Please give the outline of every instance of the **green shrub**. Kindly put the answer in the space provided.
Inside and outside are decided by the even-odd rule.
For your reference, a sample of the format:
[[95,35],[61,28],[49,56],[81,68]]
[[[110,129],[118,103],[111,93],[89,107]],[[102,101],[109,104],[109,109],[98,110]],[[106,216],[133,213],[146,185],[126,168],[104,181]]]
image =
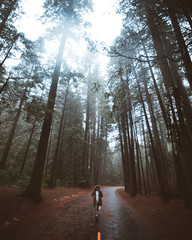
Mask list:
[[19,171],[14,169],[10,169],[6,170],[1,170],[0,173],[0,184],[5,185],[5,184],[8,185],[15,185],[21,187],[25,187],[29,182],[30,177],[26,175],[20,175]]

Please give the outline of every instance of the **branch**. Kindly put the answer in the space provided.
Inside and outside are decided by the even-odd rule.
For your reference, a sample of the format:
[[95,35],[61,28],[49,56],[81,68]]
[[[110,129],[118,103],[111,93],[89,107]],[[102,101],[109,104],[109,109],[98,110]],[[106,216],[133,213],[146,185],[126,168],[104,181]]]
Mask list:
[[7,78],[5,82],[1,88],[0,91],[0,95],[8,83],[8,81],[9,81],[11,77],[11,73],[10,73],[8,78]]

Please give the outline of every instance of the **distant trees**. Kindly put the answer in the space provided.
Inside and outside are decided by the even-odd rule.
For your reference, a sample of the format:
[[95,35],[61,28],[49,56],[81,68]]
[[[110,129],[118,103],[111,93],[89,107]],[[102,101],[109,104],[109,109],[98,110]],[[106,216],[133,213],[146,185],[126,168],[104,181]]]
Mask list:
[[[14,107],[11,114],[15,115],[8,139],[3,152],[0,162],[0,169],[4,169],[8,156],[10,149],[18,123],[20,116],[25,105],[31,101],[31,97],[30,95],[32,91],[35,91],[36,85],[41,83],[41,79],[39,79],[38,74],[38,64],[39,64],[37,56],[33,53],[34,47],[32,43],[28,42],[27,46],[32,49],[28,50],[28,55],[30,51],[30,56],[25,55],[25,49],[23,49],[23,53],[21,56],[21,62],[18,66],[14,68],[14,75],[13,73],[9,75],[9,84],[3,85],[1,96],[1,102],[2,110],[1,114],[7,115],[6,111],[6,107]],[[12,106],[8,105],[8,102],[11,102],[14,101],[14,105],[13,103]],[[30,58],[31,64],[28,63]],[[29,70],[25,70],[26,67]],[[7,114],[10,114],[9,110]]]

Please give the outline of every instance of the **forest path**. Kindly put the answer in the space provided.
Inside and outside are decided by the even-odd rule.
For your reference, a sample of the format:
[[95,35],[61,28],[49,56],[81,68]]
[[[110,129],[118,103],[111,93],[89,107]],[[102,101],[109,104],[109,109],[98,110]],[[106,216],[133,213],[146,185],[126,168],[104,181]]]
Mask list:
[[117,187],[106,187],[102,189],[104,196],[103,201],[103,205],[98,222],[95,221],[94,210],[92,203],[91,192],[85,194],[52,210],[46,212],[45,215],[40,215],[27,221],[17,224],[11,228],[10,227],[1,229],[1,234],[0,239],[9,240],[76,240],[96,240],[99,232],[102,240],[142,240],[157,240],[158,238],[155,233],[148,229],[136,215],[133,210],[123,198],[116,193]]

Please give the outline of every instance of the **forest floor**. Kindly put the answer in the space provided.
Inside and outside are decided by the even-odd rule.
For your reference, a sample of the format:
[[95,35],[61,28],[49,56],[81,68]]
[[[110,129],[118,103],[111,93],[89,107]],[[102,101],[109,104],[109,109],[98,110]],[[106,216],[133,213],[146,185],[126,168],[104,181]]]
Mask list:
[[179,198],[175,198],[171,199],[167,202],[162,201],[158,196],[147,196],[138,194],[136,197],[129,197],[129,195],[122,190],[118,190],[118,192],[134,209],[141,218],[152,228],[157,231],[163,240],[188,240],[192,239],[192,214],[189,210],[184,207],[184,200]]
[[[160,198],[153,196],[138,195],[135,197],[130,197],[124,192],[123,188],[117,189],[117,191],[129,205],[144,221],[148,226],[156,231],[162,240],[179,240],[183,239],[185,240],[192,239],[192,215],[184,206],[183,200],[178,198],[172,199],[168,202],[163,202]],[[26,220],[29,225],[29,221],[33,221],[37,218],[46,214],[51,210],[53,210],[75,199],[84,194],[91,193],[91,190],[78,188],[69,188],[63,187],[52,189],[42,189],[43,200],[39,205],[19,196],[23,190],[13,186],[0,186],[0,233],[6,229],[11,229],[17,226],[20,221],[24,229]]]

